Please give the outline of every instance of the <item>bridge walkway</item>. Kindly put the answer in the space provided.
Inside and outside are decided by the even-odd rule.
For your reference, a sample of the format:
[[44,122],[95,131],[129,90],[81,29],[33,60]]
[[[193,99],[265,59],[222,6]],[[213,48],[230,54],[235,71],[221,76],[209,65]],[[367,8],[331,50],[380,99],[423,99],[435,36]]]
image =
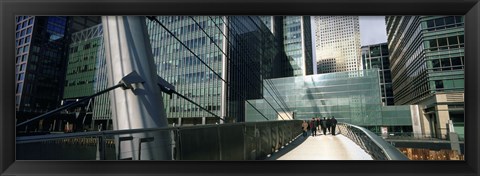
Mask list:
[[371,156],[360,147],[348,138],[340,134],[334,136],[329,134],[325,135],[321,135],[304,137],[302,135],[293,142],[272,155],[266,160],[373,160]]

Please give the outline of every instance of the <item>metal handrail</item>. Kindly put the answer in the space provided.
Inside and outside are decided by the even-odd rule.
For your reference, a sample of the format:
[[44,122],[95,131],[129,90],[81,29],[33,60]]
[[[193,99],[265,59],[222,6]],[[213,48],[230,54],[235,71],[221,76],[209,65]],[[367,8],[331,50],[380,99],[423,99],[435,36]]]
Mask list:
[[[253,124],[272,123],[268,121],[263,122],[242,122],[222,124],[216,124],[200,125],[190,126],[172,127],[150,128],[137,129],[115,130],[100,131],[78,132],[74,133],[52,134],[43,135],[29,136],[22,136],[16,137],[16,142],[17,144],[38,142],[53,140],[69,138],[87,137],[100,136],[107,136],[127,134],[138,133],[151,132],[160,131],[175,130],[188,129],[192,129],[209,128],[217,126],[240,125],[245,124],[243,125]],[[288,121],[290,120],[285,120]]]
[[406,156],[393,146],[384,140],[384,139],[370,131],[362,127],[346,123],[338,123],[340,133],[349,138],[353,141],[368,153],[376,160],[409,160],[407,156]]
[[[239,148],[229,148],[228,145],[223,146],[222,143],[228,142],[225,137],[231,135],[226,133],[221,133],[229,129],[242,129],[243,132],[237,131],[235,136],[239,137],[237,146],[244,150],[243,154],[235,154],[234,159],[242,160],[263,159],[281,147],[291,142],[301,134],[301,130],[296,126],[300,127],[301,120],[285,120],[287,121],[249,122],[245,122],[222,124],[187,126],[140,129],[135,129],[108,131],[99,131],[83,132],[60,134],[53,134],[33,136],[19,136],[16,140],[17,144],[23,145],[41,142],[51,146],[51,141],[68,142],[72,139],[85,138],[98,138],[94,142],[97,146],[97,159],[105,160],[107,149],[106,142],[110,143],[112,139],[120,136],[131,135],[135,133],[162,132],[166,132],[171,134],[173,139],[170,145],[175,152],[172,155],[173,159],[197,159],[201,155],[207,158],[211,156],[220,156],[218,160],[227,160],[232,159],[232,156],[228,156],[230,151],[234,150],[238,151]],[[209,140],[200,142],[206,145],[213,146],[218,145],[218,151],[213,151],[206,149],[208,151],[196,150],[194,146],[188,144],[188,138],[197,131],[201,131],[205,132],[205,130],[210,131],[212,136],[219,135]],[[109,155],[112,159],[112,146],[108,145]],[[28,159],[24,152],[22,152],[24,159]],[[46,154],[45,156],[39,159],[50,158]],[[197,136],[204,139],[207,136]],[[278,127],[285,127],[280,130]],[[181,138],[188,137],[185,139]]]
[[[62,139],[81,138],[92,137],[98,139],[100,145],[99,151],[105,151],[104,143],[108,136],[122,135],[127,134],[151,132],[169,131],[179,135],[185,130],[199,130],[211,128],[224,128],[230,126],[243,126],[245,131],[247,126],[255,126],[255,130],[259,126],[268,125],[275,122],[267,121],[269,122],[245,122],[226,124],[220,124],[189,126],[156,128],[120,130],[110,131],[99,131],[59,134],[55,134],[32,136],[25,136],[17,137],[16,144],[23,144],[39,142],[43,142]],[[379,136],[364,128],[358,126],[345,123],[339,123],[338,125],[340,133],[350,139],[372,156],[373,159],[378,160],[407,160],[409,159],[398,150]],[[300,130],[296,130],[295,126],[292,126],[285,129],[290,135],[289,137],[285,136],[287,139],[279,140],[279,144],[275,143],[271,143],[272,150],[287,143],[295,138],[296,134],[300,135]],[[255,141],[260,142],[256,131],[253,136],[249,135],[243,131],[243,138],[255,138]],[[174,141],[177,148],[178,153],[182,147],[181,142],[179,143],[180,138],[177,136]],[[275,136],[269,136],[267,140],[277,140]],[[300,121],[298,120],[286,120],[285,123],[296,124],[289,121]],[[262,155],[270,154],[262,148],[263,151]],[[178,159],[182,159],[185,155],[179,155]],[[103,160],[105,155],[105,153],[101,154]],[[222,146],[220,146],[220,153],[222,153]],[[251,152],[246,149],[246,153]],[[217,132],[217,136],[221,133]],[[257,157],[262,158],[258,154]],[[261,145],[268,145],[266,143]],[[261,127],[257,129],[263,129]],[[241,146],[246,146],[246,144]]]

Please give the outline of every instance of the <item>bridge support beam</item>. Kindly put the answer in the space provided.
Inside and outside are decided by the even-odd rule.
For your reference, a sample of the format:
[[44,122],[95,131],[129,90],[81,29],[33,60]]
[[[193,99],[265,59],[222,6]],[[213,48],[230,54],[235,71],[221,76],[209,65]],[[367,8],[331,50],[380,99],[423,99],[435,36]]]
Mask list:
[[[118,83],[127,75],[135,71],[144,83],[134,83],[129,90],[125,90],[117,89],[110,92],[111,108],[112,112],[113,128],[115,130],[137,129],[150,128],[167,127],[168,125],[165,111],[163,107],[163,100],[160,89],[157,84],[157,74],[146,26],[146,21],[145,17],[135,16],[103,16],[102,19],[104,36],[104,40],[109,86],[112,86]],[[169,132],[150,132],[148,133],[140,133],[116,136],[117,159],[150,160],[171,160],[170,137]]]

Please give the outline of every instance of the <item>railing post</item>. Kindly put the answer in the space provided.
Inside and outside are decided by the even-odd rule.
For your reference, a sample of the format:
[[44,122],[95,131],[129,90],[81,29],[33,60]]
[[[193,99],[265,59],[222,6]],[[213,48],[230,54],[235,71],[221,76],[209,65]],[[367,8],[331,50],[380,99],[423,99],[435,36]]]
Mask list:
[[106,158],[106,154],[105,150],[106,148],[104,135],[102,135],[97,137],[98,142],[97,145],[97,155],[96,159],[99,160],[105,160]]
[[222,146],[221,142],[222,144],[221,138],[220,129],[219,125],[216,125],[217,131],[218,142],[219,148],[219,160],[222,160]]

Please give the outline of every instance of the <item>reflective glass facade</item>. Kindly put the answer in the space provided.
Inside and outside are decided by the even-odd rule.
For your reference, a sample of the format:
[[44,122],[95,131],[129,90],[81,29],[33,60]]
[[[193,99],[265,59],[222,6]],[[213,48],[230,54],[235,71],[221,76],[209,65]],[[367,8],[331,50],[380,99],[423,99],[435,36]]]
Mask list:
[[[59,104],[63,91],[63,79],[66,56],[67,26],[67,17],[45,17],[17,16],[16,37],[16,64],[17,68],[16,73],[16,108],[17,112],[28,113],[43,113],[56,108]],[[17,118],[25,118],[25,116],[18,114]]]
[[101,25],[97,26],[72,34],[72,43],[70,44],[66,75],[64,95],[63,98],[66,99],[72,99],[79,98],[87,96],[94,94],[94,87],[96,68],[97,63],[99,58],[98,56],[101,48],[99,46],[101,45],[103,36],[101,32]]
[[[210,17],[166,16],[157,18],[165,28],[161,27],[158,23],[147,19],[147,25],[158,74],[175,86],[178,92],[219,116],[225,117],[227,122],[244,121],[245,113],[244,104],[246,99],[252,99],[263,98],[263,79],[275,77],[289,76],[293,75],[293,69],[284,71],[289,63],[281,46],[276,42],[279,41],[257,17]],[[85,96],[105,89],[108,81],[106,75],[105,58],[103,44],[102,26],[98,25],[76,33],[72,36],[73,42],[69,51],[72,52],[67,77],[68,83],[66,87],[71,98]],[[165,108],[170,124],[191,124],[214,123],[221,121],[188,101],[177,96],[164,95]],[[93,110],[93,127],[111,118],[108,94],[95,98]],[[77,85],[78,80],[86,80],[89,86]],[[95,70],[77,70],[85,67],[89,68],[95,66]],[[225,114],[221,116],[223,107]],[[280,72],[276,69],[284,69]],[[225,67],[226,72],[222,73]]]
[[[302,77],[290,77],[286,78],[270,79],[279,93],[279,97],[284,100],[290,112],[294,114],[294,119],[310,119],[314,117],[330,117],[334,116],[339,122],[344,122],[367,127],[376,126],[404,126],[411,129],[411,115],[410,106],[393,106],[387,107],[382,105],[380,93],[379,78],[379,73],[378,69],[369,69],[369,70],[342,72],[313,75]],[[266,96],[265,100],[254,100],[249,101],[258,109],[261,109],[262,113],[267,115],[268,119],[282,119],[271,110],[263,107],[267,107],[265,101],[274,99]],[[247,121],[259,121],[263,120],[255,110],[247,107]]]
[[[106,89],[108,84],[106,68],[105,63],[106,65],[105,55],[103,45],[103,29],[101,24],[94,26],[72,34],[72,43],[70,44],[65,86],[65,90],[63,99],[66,100],[85,97]],[[108,123],[104,123],[107,120],[111,119],[110,103],[109,94],[104,94],[95,98],[92,106],[88,107],[90,112],[92,113],[92,127],[96,127],[101,122],[105,124],[104,129],[109,129]]]
[[387,16],[386,19],[388,40],[392,77],[392,84],[395,101],[395,104],[419,104],[422,117],[422,128],[426,134],[440,138],[447,138],[449,129],[447,123],[452,120],[457,133],[462,137],[463,133],[464,115],[464,66],[465,62],[464,53],[464,16]]
[[[199,104],[208,110],[225,119],[226,122],[240,122],[245,120],[245,100],[263,98],[263,78],[278,77],[277,73],[283,73],[274,70],[282,68],[273,66],[287,61],[282,50],[278,48],[277,40],[268,27],[263,23],[259,17],[249,16],[229,16],[225,17],[215,16],[161,16],[157,17],[159,22],[147,20],[147,25],[151,39],[153,52],[158,74],[176,87],[176,91]],[[186,123],[195,124],[221,122],[210,114],[184,99],[174,96],[170,99],[169,95],[164,95],[164,102],[170,123],[182,124]],[[163,24],[165,28],[161,27],[158,23]]]
[[310,16],[284,16],[283,23],[284,43],[285,51],[289,59],[294,71],[294,75],[297,76],[309,75],[313,74],[313,56],[312,51],[313,47],[312,44],[312,40],[311,23]]
[[284,45],[284,38],[283,40],[284,32],[284,16],[259,16],[262,21],[269,29],[272,33],[274,37],[275,42],[274,43],[274,48],[280,52],[276,52],[274,57],[272,59],[272,65],[270,68],[271,72],[271,76],[264,78],[272,78],[287,77],[292,76],[294,71],[289,59],[286,55]]
[[392,83],[389,58],[387,43],[382,43],[380,44],[366,46],[362,46],[362,55],[363,69],[368,69],[379,68],[380,83],[382,100],[383,105],[393,105],[394,103],[392,87]]

